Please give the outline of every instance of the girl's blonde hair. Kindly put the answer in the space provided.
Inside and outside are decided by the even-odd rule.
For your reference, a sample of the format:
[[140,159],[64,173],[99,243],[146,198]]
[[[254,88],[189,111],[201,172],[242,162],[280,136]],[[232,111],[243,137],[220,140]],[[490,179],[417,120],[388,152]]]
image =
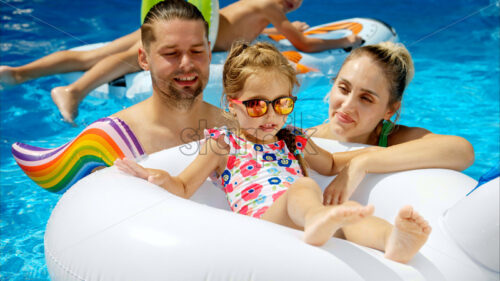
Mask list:
[[[243,89],[246,81],[251,75],[260,72],[267,73],[265,72],[275,71],[285,76],[290,81],[290,96],[295,86],[299,86],[295,69],[276,47],[269,43],[259,42],[252,45],[245,42],[235,42],[232,46],[223,68],[223,93],[222,98],[223,108],[227,106],[229,99],[236,99]],[[296,150],[295,136],[287,129],[281,129],[277,134],[278,139],[284,140],[290,152],[294,154],[298,160],[301,168],[304,175],[307,175],[306,166],[302,157]],[[228,118],[234,118],[227,112]]]
[[249,76],[258,72],[275,70],[284,75],[290,80],[290,95],[295,85],[299,85],[294,67],[292,67],[286,58],[280,53],[276,47],[269,43],[259,42],[253,45],[243,42],[235,42],[232,46],[223,68],[223,87],[225,98],[235,98],[243,88],[245,83]]

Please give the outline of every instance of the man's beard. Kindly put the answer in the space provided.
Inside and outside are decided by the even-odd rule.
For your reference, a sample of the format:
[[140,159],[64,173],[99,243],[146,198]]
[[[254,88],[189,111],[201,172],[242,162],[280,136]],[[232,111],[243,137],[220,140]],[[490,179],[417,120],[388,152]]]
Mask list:
[[172,83],[169,83],[168,88],[168,92],[162,92],[163,96],[167,97],[167,101],[178,109],[187,110],[191,109],[196,99],[202,92],[202,88],[201,84],[195,88],[189,88],[179,89],[175,87]]
[[[203,91],[203,87],[202,83],[198,83],[198,85],[194,88],[189,87],[181,88],[175,87],[174,82],[169,81],[166,85],[163,83],[156,83],[153,81],[154,84],[158,85],[158,92],[162,98],[163,101],[173,107],[183,110],[187,110],[191,109],[194,103],[197,98]],[[159,85],[163,84],[162,87]],[[200,79],[200,76],[197,78]]]

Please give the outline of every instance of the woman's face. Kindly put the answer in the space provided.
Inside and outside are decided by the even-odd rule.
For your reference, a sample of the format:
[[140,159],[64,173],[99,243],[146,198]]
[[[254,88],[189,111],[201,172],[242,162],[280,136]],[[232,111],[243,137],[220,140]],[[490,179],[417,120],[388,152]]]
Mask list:
[[399,108],[400,102],[390,107],[388,105],[390,96],[389,91],[389,85],[382,69],[368,56],[362,55],[359,57],[352,59],[344,65],[340,71],[330,92],[329,122],[330,130],[339,140],[344,141],[362,143],[368,143],[370,136],[382,119],[389,119]]

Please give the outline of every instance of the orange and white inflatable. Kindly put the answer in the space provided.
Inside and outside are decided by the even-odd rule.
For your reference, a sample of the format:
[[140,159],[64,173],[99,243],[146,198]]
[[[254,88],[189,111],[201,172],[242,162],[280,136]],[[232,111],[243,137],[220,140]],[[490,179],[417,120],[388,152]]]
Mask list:
[[[398,40],[397,34],[393,28],[387,24],[378,20],[366,18],[352,18],[321,25],[313,27],[305,31],[304,34],[309,37],[315,37],[323,39],[339,39],[354,34],[358,35],[365,41],[364,46],[386,41],[390,41],[394,42]],[[333,49],[317,53],[306,53],[296,50],[288,40],[282,35],[271,35],[269,36],[260,36],[258,40],[269,38],[271,42],[275,44],[289,60],[295,64],[299,73],[307,73],[313,71],[318,71],[326,75],[331,76],[336,74],[345,58],[348,54],[350,50],[342,49]]]

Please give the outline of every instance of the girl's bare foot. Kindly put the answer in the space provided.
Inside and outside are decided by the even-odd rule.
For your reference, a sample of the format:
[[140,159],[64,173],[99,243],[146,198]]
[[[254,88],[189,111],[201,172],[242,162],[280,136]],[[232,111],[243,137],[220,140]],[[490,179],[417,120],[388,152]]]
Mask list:
[[11,87],[16,85],[20,83],[17,78],[13,67],[7,66],[0,66],[0,90],[3,90]]
[[324,206],[315,210],[311,210],[306,216],[304,231],[305,231],[304,240],[306,243],[317,246],[321,246],[329,240],[338,229],[345,225],[353,223],[373,214],[374,210],[373,205],[363,206],[355,206],[342,204],[344,205],[330,206]]
[[392,260],[403,263],[408,263],[424,244],[431,232],[431,228],[427,221],[410,206],[406,206],[401,208],[395,220],[395,224],[386,244],[385,257]]
[[63,87],[57,87],[51,90],[51,95],[52,99],[58,108],[65,121],[70,123],[74,123],[74,118],[78,115],[78,111],[79,101],[75,92],[71,90],[69,86]]

